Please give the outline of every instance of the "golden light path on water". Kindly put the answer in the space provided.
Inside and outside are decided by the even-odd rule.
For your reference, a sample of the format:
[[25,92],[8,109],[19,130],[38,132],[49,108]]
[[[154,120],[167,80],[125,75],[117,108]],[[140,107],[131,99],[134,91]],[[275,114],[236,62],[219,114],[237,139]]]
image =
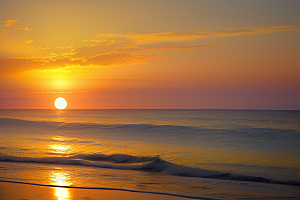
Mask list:
[[[73,149],[71,145],[63,143],[67,140],[67,139],[63,137],[54,137],[53,140],[58,142],[57,143],[51,144],[48,145],[49,149],[49,153],[58,156],[67,156],[73,153]],[[50,180],[52,185],[61,186],[68,186],[72,185],[72,183],[70,175],[61,168],[56,168],[56,170],[50,172],[49,177]],[[68,188],[58,187],[54,187],[54,196],[56,196],[58,200],[67,200],[72,199],[72,197],[69,189]]]
[[55,137],[51,139],[56,142],[48,145],[49,154],[61,157],[59,156],[67,156],[72,154],[73,152],[74,154],[74,150],[71,144],[68,144],[66,143],[68,139],[64,137]]
[[[50,180],[53,185],[62,186],[68,186],[72,185],[71,179],[69,174],[65,172],[61,171],[51,171],[49,175]],[[56,196],[58,200],[67,200],[71,199],[71,194],[69,190],[69,188],[57,187],[55,187],[54,190],[54,196]],[[59,169],[60,168],[56,169],[59,170]]]
[[52,149],[51,154],[57,154],[57,156],[69,155],[67,154],[71,153],[67,151],[71,149],[70,145],[69,145],[53,144],[48,146]]

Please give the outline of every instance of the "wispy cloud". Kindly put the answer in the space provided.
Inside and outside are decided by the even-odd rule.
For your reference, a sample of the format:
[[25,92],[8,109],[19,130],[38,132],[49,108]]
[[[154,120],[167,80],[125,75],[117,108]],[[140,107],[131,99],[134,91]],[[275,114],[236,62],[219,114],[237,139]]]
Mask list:
[[38,94],[42,93],[40,94],[45,93],[46,93],[50,94],[48,93],[53,94],[63,94],[78,93],[85,93],[88,91],[40,91],[36,92],[23,92],[26,93],[38,93]]
[[66,47],[55,47],[58,49],[66,49],[75,48],[73,46],[70,46]]
[[33,30],[35,29],[31,28],[25,27],[27,28],[14,28],[18,30],[31,31],[35,31]]
[[10,30],[4,29],[0,29],[0,36],[5,36],[9,31]]
[[[15,23],[21,19],[16,19],[12,20],[2,21],[3,23],[4,21],[4,27],[2,26],[2,29],[0,29],[0,36],[4,36],[8,34],[11,31],[15,29],[16,30],[30,31],[34,31],[34,29],[32,28],[27,28],[29,27],[24,28],[16,27],[12,29],[9,27],[15,26]],[[5,27],[7,27],[7,28],[3,28]]]
[[21,19],[16,19],[12,20],[2,21],[6,24],[3,26],[7,27],[14,26],[15,23]]
[[91,65],[103,65],[107,66],[114,65],[119,66],[117,65],[122,65],[139,64],[148,62],[151,58],[158,57],[151,54],[143,53],[120,52],[119,52],[115,52],[111,53],[101,54],[88,58],[86,62],[90,64]]
[[[224,37],[246,35],[264,34],[276,32],[300,30],[300,26],[266,26],[244,27],[237,27],[228,29],[208,30],[199,30],[192,33],[163,32],[159,33],[116,33],[98,34],[97,39],[91,40],[84,40],[87,44],[87,46],[76,48],[72,46],[60,47],[53,48],[37,47],[40,50],[47,50],[50,54],[49,56],[39,57],[0,57],[0,66],[1,74],[9,74],[36,69],[61,72],[85,71],[91,68],[110,66],[117,66],[148,63],[151,59],[167,57],[161,54],[163,50],[181,50],[207,48],[212,46],[188,45],[189,41],[196,40],[192,43],[198,43],[200,38],[215,37]],[[35,42],[32,40],[26,40],[22,43],[30,43]],[[6,33],[3,28],[0,35],[4,35]],[[159,55],[155,55],[154,51],[159,51]]]
[[117,42],[123,42],[125,41],[110,40],[83,40],[86,42],[90,42],[92,43],[91,46],[97,46],[102,44],[103,45],[107,45],[105,46],[109,45],[117,44],[115,43]]
[[[46,58],[40,58],[33,60],[42,63],[43,66],[48,69],[54,66],[64,66],[53,69],[49,70],[61,71],[63,72],[76,70],[77,71],[85,71],[89,68],[95,67],[116,66],[125,65],[140,64],[148,62],[151,59],[157,57],[162,57],[146,53],[121,52],[109,52],[111,53],[99,54],[94,56],[81,58],[75,58],[66,54],[62,56],[57,56]],[[77,52],[73,52],[73,56],[74,54]]]
[[208,37],[222,37],[229,36],[246,35],[263,34],[267,33],[287,31],[300,30],[300,26],[272,26],[262,25],[264,26],[244,27],[238,27],[227,29],[219,29],[214,31],[210,30],[199,30],[195,32],[191,33],[164,32],[158,33],[137,33],[133,32],[129,33],[118,33],[98,34],[98,38],[102,40],[128,40],[133,41],[139,44],[151,43],[158,42],[172,42],[181,41],[194,40],[203,38]]
[[151,51],[152,50],[177,50],[192,49],[203,48],[207,48],[211,46],[188,46],[186,47],[182,46],[184,47],[174,46],[166,46],[158,47],[154,46],[150,47],[142,46],[132,45],[130,46],[123,46],[118,48],[118,49],[123,50],[131,51],[134,50]]
[[78,93],[85,93],[88,91],[37,91],[27,92],[23,92],[17,91],[19,92],[0,92],[2,94],[7,94],[18,93],[22,93],[37,94],[63,94]]
[[35,41],[33,40],[24,40],[26,41],[22,41],[22,43],[28,43],[26,44],[32,43]]
[[75,58],[71,57],[77,52],[70,52],[58,55],[54,53],[52,57],[39,57],[41,58],[33,57],[19,58],[15,57],[7,58],[0,58],[0,70],[2,75],[14,74],[23,71],[27,71],[35,69],[42,69],[59,72],[85,71],[89,68],[112,66],[128,65],[137,64],[142,64],[147,62],[151,59],[157,57],[162,57],[146,53],[114,52],[103,54],[99,54],[94,56],[82,58]]
[[39,49],[46,50],[48,50],[52,48],[44,47],[40,47],[39,45]]
[[27,58],[9,57],[0,57],[0,67],[1,75],[4,75],[17,73],[19,72],[31,70],[36,68],[38,69],[42,67],[43,62],[39,61],[34,58]]
[[93,141],[85,140],[80,140],[76,138],[67,138],[61,137],[58,137],[54,138],[28,138],[28,140],[40,141],[49,142],[54,142],[69,143],[94,143]]

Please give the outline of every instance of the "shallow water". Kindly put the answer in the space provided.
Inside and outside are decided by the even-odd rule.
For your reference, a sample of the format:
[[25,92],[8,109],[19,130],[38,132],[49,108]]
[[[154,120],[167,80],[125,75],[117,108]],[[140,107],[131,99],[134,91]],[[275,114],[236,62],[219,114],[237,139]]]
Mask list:
[[291,197],[300,197],[298,190],[300,181],[300,156],[299,111],[200,110],[0,110],[0,179],[50,185],[59,185],[83,187],[95,187],[118,188],[143,191],[154,191],[204,197],[236,199],[240,198]]

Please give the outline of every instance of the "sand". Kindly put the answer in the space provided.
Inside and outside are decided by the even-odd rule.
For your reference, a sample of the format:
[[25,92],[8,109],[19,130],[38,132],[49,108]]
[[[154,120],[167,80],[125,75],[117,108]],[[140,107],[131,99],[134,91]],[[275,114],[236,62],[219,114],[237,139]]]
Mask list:
[[144,193],[124,191],[111,190],[93,189],[69,188],[56,187],[40,186],[24,184],[16,183],[4,182],[0,182],[0,199],[3,200],[95,200],[99,199],[104,200],[187,200],[191,198],[180,197],[167,195],[155,194]]

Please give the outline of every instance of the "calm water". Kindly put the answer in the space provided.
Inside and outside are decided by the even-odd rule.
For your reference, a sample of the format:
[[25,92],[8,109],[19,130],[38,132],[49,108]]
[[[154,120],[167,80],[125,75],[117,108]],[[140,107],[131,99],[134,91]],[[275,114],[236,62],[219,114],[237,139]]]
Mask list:
[[[131,190],[170,193],[198,197],[206,197],[218,199],[261,198],[300,198],[299,188],[300,184],[300,126],[299,111],[200,110],[0,110],[0,179],[5,180],[38,184],[104,188],[118,188]],[[71,199],[68,195],[60,199]]]

